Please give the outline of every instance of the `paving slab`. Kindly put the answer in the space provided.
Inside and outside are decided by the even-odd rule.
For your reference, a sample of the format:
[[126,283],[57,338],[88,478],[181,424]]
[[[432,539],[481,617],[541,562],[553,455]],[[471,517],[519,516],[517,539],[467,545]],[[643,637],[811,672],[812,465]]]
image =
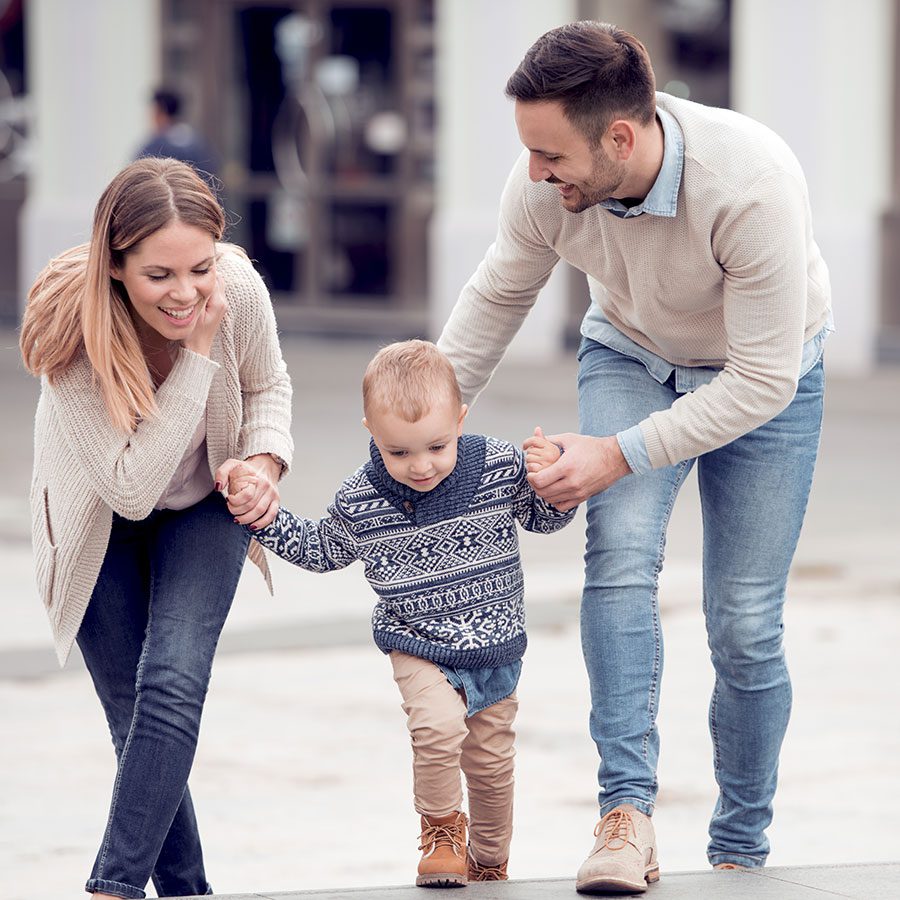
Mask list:
[[[886,863],[850,866],[776,867],[757,870],[685,872],[665,875],[643,895],[649,900],[786,900],[812,900],[829,897],[858,898],[868,900],[896,900],[900,895],[900,864]],[[576,896],[572,879],[546,879],[470,885],[465,889],[465,900],[554,900]],[[396,886],[289,892],[213,895],[223,900],[289,900],[312,897],[328,900],[368,897],[378,900],[406,900],[413,897],[426,898],[428,892],[414,886]]]

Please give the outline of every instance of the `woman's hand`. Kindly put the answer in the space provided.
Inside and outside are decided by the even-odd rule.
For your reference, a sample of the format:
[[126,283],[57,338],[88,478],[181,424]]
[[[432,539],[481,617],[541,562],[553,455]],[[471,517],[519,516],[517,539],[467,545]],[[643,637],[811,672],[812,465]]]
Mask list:
[[182,345],[187,349],[200,355],[208,357],[210,353],[213,340],[218,330],[227,309],[227,301],[225,297],[224,287],[221,276],[217,274],[213,291],[205,301],[200,301],[201,305],[197,312],[198,320],[190,335],[182,341]]
[[[276,518],[280,504],[280,498],[277,486],[277,482],[281,472],[281,463],[272,458],[268,453],[248,457],[245,461],[233,459],[226,460],[216,471],[215,478],[217,486],[231,485],[237,492],[233,494],[229,488],[228,505],[229,511],[234,515],[236,523],[249,526],[253,530],[264,528]],[[231,479],[231,471],[240,466],[240,479]],[[254,471],[254,477],[248,477],[244,474],[248,466]]]

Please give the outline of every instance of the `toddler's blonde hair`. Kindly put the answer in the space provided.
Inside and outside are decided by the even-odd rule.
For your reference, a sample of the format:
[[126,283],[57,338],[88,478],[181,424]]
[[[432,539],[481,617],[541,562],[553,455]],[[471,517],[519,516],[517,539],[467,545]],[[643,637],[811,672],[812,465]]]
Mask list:
[[435,403],[447,397],[458,405],[462,404],[461,392],[453,367],[445,355],[431,342],[416,339],[391,344],[381,349],[370,362],[364,375],[362,387],[364,412],[366,416],[379,410],[392,412],[407,422],[416,422],[428,414]]

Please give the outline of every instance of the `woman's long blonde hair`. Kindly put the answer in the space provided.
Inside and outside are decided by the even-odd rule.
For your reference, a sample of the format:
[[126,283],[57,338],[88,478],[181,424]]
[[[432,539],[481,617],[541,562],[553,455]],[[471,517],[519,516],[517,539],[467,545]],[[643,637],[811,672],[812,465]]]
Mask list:
[[46,375],[51,383],[66,370],[84,346],[113,424],[124,431],[132,431],[140,419],[157,413],[152,381],[131,314],[130,304],[123,284],[112,276],[112,269],[122,267],[125,255],[151,234],[175,221],[198,227],[219,241],[225,229],[225,213],[207,185],[190,166],[172,159],[144,158],[124,168],[105,190],[96,207],[90,243],[70,249],[49,262],[31,288],[21,330],[20,347],[26,369],[33,375]]

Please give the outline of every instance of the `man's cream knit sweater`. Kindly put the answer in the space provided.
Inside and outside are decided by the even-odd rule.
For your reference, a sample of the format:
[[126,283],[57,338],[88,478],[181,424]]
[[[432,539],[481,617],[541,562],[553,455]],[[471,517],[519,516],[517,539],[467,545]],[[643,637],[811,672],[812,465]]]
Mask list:
[[516,162],[503,193],[497,239],[464,289],[438,343],[452,360],[467,400],[473,399],[484,387],[559,258],[587,273],[591,293],[608,320],[631,340],[676,365],[722,367],[717,378],[640,422],[652,465],[657,469],[720,447],[774,417],[788,405],[796,390],[803,344],[826,324],[831,306],[828,271],[813,237],[807,187],[799,163],[784,142],[768,129],[747,117],[660,94],[657,103],[675,117],[684,134],[685,160],[674,219],[645,214],[623,220],[597,205],[577,215],[565,211],[554,186],[529,181],[527,150]]
[[[182,348],[171,372],[156,394],[160,415],[142,422],[130,436],[113,429],[91,366],[84,352],[51,387],[44,378],[35,421],[35,454],[31,495],[33,548],[38,589],[50,618],[59,662],[64,664],[78,631],[105,555],[114,513],[136,521],[149,515],[172,477],[201,419],[205,414],[209,467],[213,471],[228,458],[271,452],[290,463],[293,447],[290,434],[291,386],[279,348],[273,312],[266,287],[249,262],[234,250],[224,246],[217,266],[224,282],[228,309],[208,359]],[[268,577],[264,556],[255,548],[250,554]],[[215,565],[215,548],[210,548],[210,565]]]

